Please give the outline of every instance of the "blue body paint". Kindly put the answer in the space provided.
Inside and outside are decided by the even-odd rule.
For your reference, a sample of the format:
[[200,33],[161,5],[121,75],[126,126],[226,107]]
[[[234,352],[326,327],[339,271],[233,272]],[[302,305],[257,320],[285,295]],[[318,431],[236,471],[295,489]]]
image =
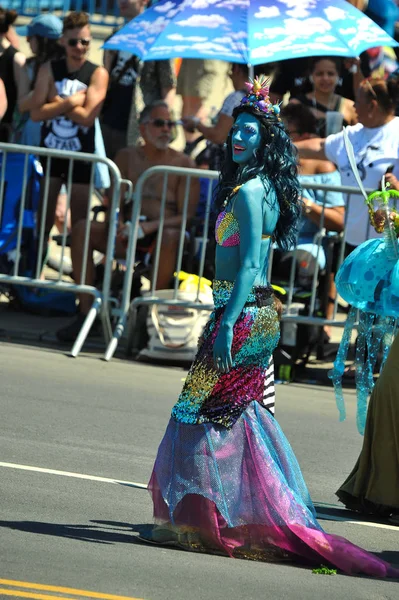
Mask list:
[[[271,237],[276,226],[279,216],[279,203],[271,181],[265,186],[265,177],[259,175],[245,183],[227,205],[226,210],[233,208],[234,215],[238,222],[240,234],[240,245],[231,247],[216,246],[216,279],[225,280],[234,282],[234,288],[226,308],[214,346],[214,359],[217,366],[226,372],[232,367],[231,347],[233,336],[233,327],[241,312],[254,285],[268,286],[267,275],[267,264],[271,241]],[[242,167],[256,159],[256,151],[260,148],[262,140],[260,121],[252,114],[244,113],[239,115],[232,129],[231,142],[232,159]]]

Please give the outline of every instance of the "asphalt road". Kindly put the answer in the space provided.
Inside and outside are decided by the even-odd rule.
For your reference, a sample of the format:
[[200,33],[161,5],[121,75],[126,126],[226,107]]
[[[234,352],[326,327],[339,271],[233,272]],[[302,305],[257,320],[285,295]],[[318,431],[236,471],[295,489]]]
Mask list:
[[[151,502],[146,490],[134,485],[147,483],[159,442],[185,375],[181,369],[157,367],[115,360],[108,364],[88,355],[73,360],[55,351],[4,344],[0,347],[1,382],[0,473],[0,597],[61,598],[115,598],[120,595],[148,600],[257,599],[267,598],[301,600],[350,598],[354,600],[395,599],[399,597],[399,581],[379,581],[358,577],[314,575],[310,569],[290,565],[249,562],[144,545],[137,541],[137,534],[145,524],[151,523]],[[361,444],[354,420],[355,395],[348,391],[348,421],[339,424],[331,390],[314,386],[290,385],[277,387],[277,416],[297,455],[314,501],[323,517],[322,523],[327,531],[337,533],[395,563],[399,563],[399,529],[384,522],[364,521],[337,506],[334,492],[353,465]]]

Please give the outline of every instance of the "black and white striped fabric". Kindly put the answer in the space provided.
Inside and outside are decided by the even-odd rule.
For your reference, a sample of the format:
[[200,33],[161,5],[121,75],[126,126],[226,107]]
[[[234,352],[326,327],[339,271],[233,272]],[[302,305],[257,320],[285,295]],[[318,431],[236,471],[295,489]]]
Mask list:
[[269,366],[266,372],[264,389],[263,396],[263,404],[268,411],[274,416],[275,410],[275,396],[274,373],[274,367],[273,356],[270,361]]

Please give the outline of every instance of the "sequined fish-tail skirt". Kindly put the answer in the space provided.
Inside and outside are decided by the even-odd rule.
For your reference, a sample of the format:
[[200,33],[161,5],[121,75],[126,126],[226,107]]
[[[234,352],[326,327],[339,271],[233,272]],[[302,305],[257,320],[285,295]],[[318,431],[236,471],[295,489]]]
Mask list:
[[260,560],[304,560],[312,564],[332,564],[349,573],[365,573],[378,576],[394,575],[395,571],[387,564],[342,538],[326,534],[316,520],[314,508],[296,458],[277,421],[262,404],[264,374],[267,370],[271,353],[278,341],[279,327],[272,292],[267,288],[253,289],[235,326],[232,350],[233,368],[229,374],[218,373],[213,366],[213,345],[224,309],[232,288],[227,282],[214,282],[215,311],[211,316],[200,342],[197,356],[191,368],[160,445],[148,488],[152,498],[156,525],[153,534],[153,541],[172,543],[186,549]]
[[178,400],[172,411],[172,417],[180,423],[195,424],[210,422],[230,428],[252,401],[263,403],[265,381],[271,355],[277,345],[280,333],[278,316],[273,292],[270,287],[254,287],[249,294],[245,305],[233,328],[233,337],[232,350],[233,368],[226,374],[219,372],[215,367],[213,357],[213,347],[226,306],[233,289],[233,282],[216,280],[213,284],[213,295],[215,309],[212,313],[199,342],[199,348]]

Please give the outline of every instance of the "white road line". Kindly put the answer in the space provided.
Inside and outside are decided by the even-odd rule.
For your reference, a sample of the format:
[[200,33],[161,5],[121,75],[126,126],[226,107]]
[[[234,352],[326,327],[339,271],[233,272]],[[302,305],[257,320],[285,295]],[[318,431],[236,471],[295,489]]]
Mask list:
[[63,476],[86,480],[96,481],[105,483],[120,484],[127,485],[131,487],[142,489],[147,489],[147,485],[141,483],[119,480],[115,479],[70,472],[51,469],[37,467],[12,463],[0,462],[0,467],[16,469]]
[[344,522],[350,524],[360,525],[377,528],[391,530],[398,532],[399,526],[376,523],[367,521],[362,521],[350,520],[344,517],[335,516],[331,515],[327,515],[324,513],[317,513],[317,518],[320,520],[326,520]]
[[[140,489],[147,489],[147,485],[140,483],[84,474],[57,470],[19,464],[3,462],[0,462],[0,467],[1,467],[48,474],[68,477],[105,483],[120,484]],[[319,519],[326,520],[344,522],[351,524],[360,525],[377,528],[398,531],[399,527],[394,525],[381,524],[367,521],[362,521],[350,520],[344,517],[341,517],[318,512],[317,515]],[[337,508],[333,505],[324,505],[327,506],[331,506],[331,508]],[[318,503],[317,504],[322,505],[322,503]]]

